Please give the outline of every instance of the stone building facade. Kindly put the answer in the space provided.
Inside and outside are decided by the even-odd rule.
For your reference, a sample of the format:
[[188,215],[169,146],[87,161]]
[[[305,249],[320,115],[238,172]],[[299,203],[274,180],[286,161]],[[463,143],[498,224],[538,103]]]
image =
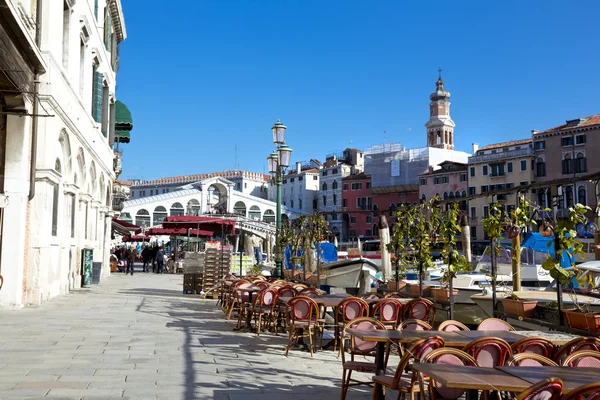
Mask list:
[[[0,126],[6,133],[3,198],[6,202],[2,231],[0,264],[5,283],[0,294],[0,307],[18,308],[26,304],[39,304],[81,286],[81,251],[85,248],[93,250],[93,263],[99,278],[108,274],[108,246],[112,213],[112,186],[115,179],[113,143],[115,136],[114,122],[116,111],[115,85],[119,61],[118,52],[119,43],[127,37],[120,0],[42,0],[38,1],[2,0],[0,4],[0,24],[10,40],[0,45],[9,47],[25,61],[14,78],[0,83],[3,88],[10,83],[14,86],[10,90],[23,92],[22,105],[2,94],[0,103],[7,116]],[[4,69],[16,70],[16,66],[0,65]],[[1,56],[0,64],[7,61]]]

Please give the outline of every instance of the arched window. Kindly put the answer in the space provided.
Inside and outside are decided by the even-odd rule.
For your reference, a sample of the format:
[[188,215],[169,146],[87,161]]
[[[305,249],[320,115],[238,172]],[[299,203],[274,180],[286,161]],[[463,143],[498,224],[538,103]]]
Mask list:
[[263,222],[271,223],[275,223],[275,214],[273,210],[268,209],[264,211],[263,218]]
[[198,200],[196,199],[192,199],[188,201],[186,208],[186,215],[191,216],[198,216],[200,212],[200,204]]
[[441,198],[440,193],[436,193],[435,196],[436,197],[439,199]]
[[545,162],[543,158],[538,158],[536,161],[536,176],[538,177],[542,177],[546,176],[546,173]]
[[461,196],[462,197],[467,197],[467,192],[466,191],[462,191]]
[[379,228],[377,224],[373,224],[372,231],[372,233],[374,237],[378,237],[379,235]]
[[167,216],[167,211],[165,207],[161,206],[157,206],[154,210],[153,215],[153,226],[160,225]]
[[245,203],[241,201],[239,201],[235,203],[234,208],[234,213],[241,216],[246,217],[246,211],[247,209]]
[[326,182],[325,181],[322,185],[322,190],[325,191],[327,190],[328,186]]
[[338,184],[337,181],[334,180],[332,184],[332,189],[335,190],[338,188]]
[[426,195],[424,194],[422,194],[421,199],[422,202],[426,202],[427,198],[426,200]]
[[460,197],[460,192],[458,191],[455,192],[455,196],[456,198]]
[[444,193],[445,200],[446,199],[454,199],[455,195],[454,196],[454,192],[450,192],[448,196],[447,193]]
[[185,210],[182,204],[178,202],[177,202],[173,204],[170,209],[170,216],[184,216],[185,212]]
[[584,153],[579,152],[576,157],[575,164],[575,172],[578,173],[582,173],[587,172],[586,158]]
[[248,217],[252,219],[259,220],[260,222],[261,218],[261,212],[258,206],[255,205],[250,207]]
[[573,167],[573,162],[572,158],[570,154],[566,154],[563,160],[562,161],[562,173],[565,174],[572,174],[574,170]]
[[60,174],[62,173],[61,162],[59,158],[56,158],[55,162],[55,166],[54,168],[57,173]]
[[574,198],[573,187],[571,186],[567,186],[565,189],[565,196],[566,208],[568,208],[573,207],[574,203]]
[[449,197],[447,192],[444,192],[443,196],[443,200],[448,200]]
[[138,226],[143,227],[149,227],[151,222],[150,217],[150,215],[148,211],[144,209],[140,209],[136,214],[135,220],[135,224]]
[[578,187],[577,202],[582,205],[587,205],[586,196],[586,189],[584,185]]

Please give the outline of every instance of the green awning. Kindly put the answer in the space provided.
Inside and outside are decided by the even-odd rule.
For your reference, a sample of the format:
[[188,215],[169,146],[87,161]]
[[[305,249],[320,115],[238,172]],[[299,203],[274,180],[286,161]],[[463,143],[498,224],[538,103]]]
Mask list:
[[120,130],[116,130],[115,133],[115,142],[124,143],[129,143],[131,135],[129,131]]
[[128,131],[132,130],[133,126],[133,122],[131,113],[127,106],[118,99],[115,103],[115,126],[117,130],[124,130]]

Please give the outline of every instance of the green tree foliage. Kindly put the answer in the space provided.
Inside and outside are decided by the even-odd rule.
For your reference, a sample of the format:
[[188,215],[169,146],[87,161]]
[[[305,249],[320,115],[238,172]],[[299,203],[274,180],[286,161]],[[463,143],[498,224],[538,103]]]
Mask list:
[[459,210],[458,203],[453,203],[449,209],[442,218],[439,228],[440,236],[443,241],[443,247],[441,253],[442,258],[447,265],[447,268],[444,272],[442,279],[445,283],[449,283],[458,273],[471,270],[471,265],[467,261],[465,257],[456,250],[457,238],[461,232],[459,222]]

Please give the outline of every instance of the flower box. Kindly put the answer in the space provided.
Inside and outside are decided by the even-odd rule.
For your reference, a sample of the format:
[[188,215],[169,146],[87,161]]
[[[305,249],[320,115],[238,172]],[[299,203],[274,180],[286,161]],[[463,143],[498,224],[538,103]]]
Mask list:
[[[419,284],[410,284],[406,286],[406,292],[411,296],[415,297],[419,297]],[[431,293],[430,292],[431,287],[428,285],[423,284],[423,291],[422,296],[425,297],[430,297]]]
[[397,281],[399,282],[393,281],[389,281],[388,280],[387,285],[388,290],[395,292],[398,292],[404,289],[407,285],[405,281]]
[[537,302],[536,300],[518,300],[510,298],[503,298],[502,301],[505,313],[519,316],[524,317],[534,317],[536,308]]
[[[430,291],[434,300],[441,303],[448,303],[450,298],[450,289],[448,288],[431,288]],[[453,294],[455,297],[458,293],[458,289],[453,289]]]
[[585,330],[590,330],[588,323],[587,314],[583,312],[579,311],[575,309],[568,309],[563,311],[564,315],[567,325],[573,328]]
[[600,313],[586,313],[586,317],[588,326],[590,332],[599,333],[600,333]]

